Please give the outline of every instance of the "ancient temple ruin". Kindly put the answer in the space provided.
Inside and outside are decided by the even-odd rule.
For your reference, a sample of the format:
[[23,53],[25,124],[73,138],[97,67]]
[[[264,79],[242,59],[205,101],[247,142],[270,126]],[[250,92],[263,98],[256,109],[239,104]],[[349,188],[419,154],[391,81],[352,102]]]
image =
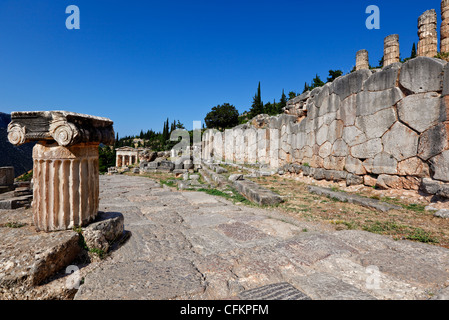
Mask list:
[[124,146],[126,147],[117,148],[116,151],[116,167],[120,168],[121,167],[132,166],[138,164],[139,160],[139,154],[140,150],[130,147],[128,147]]

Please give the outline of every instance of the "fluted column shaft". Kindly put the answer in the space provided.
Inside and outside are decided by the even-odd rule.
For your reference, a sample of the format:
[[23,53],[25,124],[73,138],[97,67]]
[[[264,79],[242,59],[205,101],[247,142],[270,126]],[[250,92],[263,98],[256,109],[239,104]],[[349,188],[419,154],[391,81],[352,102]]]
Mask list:
[[33,177],[34,187],[33,214],[35,227],[41,231],[53,231],[64,230],[79,226],[85,226],[94,220],[97,214],[99,205],[99,163],[98,144],[94,143],[88,144],[79,144],[69,147],[65,147],[54,144],[48,144],[44,143],[37,143],[33,149],[34,172]]

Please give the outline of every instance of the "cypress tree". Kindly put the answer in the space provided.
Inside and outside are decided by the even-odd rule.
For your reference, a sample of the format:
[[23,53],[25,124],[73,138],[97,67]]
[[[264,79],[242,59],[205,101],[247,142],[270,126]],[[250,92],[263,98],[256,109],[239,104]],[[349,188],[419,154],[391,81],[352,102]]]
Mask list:
[[283,88],[281,98],[279,103],[276,109],[277,109],[277,113],[279,114],[283,112],[282,109],[286,107],[287,103],[287,98],[284,92],[284,90]]
[[254,117],[258,115],[259,114],[263,113],[264,109],[264,105],[261,98],[261,90],[260,81],[258,87],[258,88],[255,96],[254,96],[252,105],[250,111],[251,116]]
[[416,45],[414,42],[412,48],[411,56],[410,58],[412,59],[417,57],[417,54]]

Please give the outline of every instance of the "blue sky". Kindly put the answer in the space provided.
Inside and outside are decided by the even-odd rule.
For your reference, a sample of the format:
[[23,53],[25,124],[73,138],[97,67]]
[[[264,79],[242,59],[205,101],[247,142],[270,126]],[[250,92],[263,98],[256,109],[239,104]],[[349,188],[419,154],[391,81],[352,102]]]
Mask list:
[[[398,1],[360,0],[340,1],[234,0],[184,1],[100,0],[0,0],[0,112],[39,110],[64,110],[112,118],[115,130],[121,136],[138,134],[142,130],[152,129],[160,131],[166,118],[179,120],[191,130],[193,121],[203,119],[213,106],[227,102],[235,105],[240,112],[248,110],[260,80],[263,102],[279,100],[282,90],[302,92],[305,81],[310,82],[317,73],[324,81],[330,69],[341,69],[347,74],[355,64],[355,53],[362,48],[370,52],[370,63],[376,66],[383,53],[383,38],[394,33],[399,34],[402,58],[409,57],[413,43],[418,41],[417,30],[417,18],[427,9],[436,9],[440,23],[440,1]],[[65,23],[68,14],[64,12],[68,5],[76,5],[80,8],[81,30],[67,30]],[[367,6],[373,4],[380,8],[380,30],[368,30],[365,26]]]

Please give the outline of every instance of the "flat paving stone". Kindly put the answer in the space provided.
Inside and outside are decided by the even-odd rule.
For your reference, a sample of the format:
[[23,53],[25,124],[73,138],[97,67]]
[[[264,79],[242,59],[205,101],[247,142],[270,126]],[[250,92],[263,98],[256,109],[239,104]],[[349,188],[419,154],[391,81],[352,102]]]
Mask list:
[[306,294],[300,291],[289,283],[277,283],[250,290],[244,291],[239,294],[239,298],[243,300],[312,300]]
[[[407,241],[394,241],[386,237],[362,231],[350,230],[337,232],[326,224],[306,222],[274,210],[239,205],[223,199],[200,192],[180,192],[161,187],[149,178],[136,176],[114,175],[100,177],[101,193],[100,210],[121,213],[125,218],[125,230],[131,231],[131,237],[95,269],[86,275],[84,284],[79,289],[75,299],[282,299],[287,298],[324,300],[329,299],[361,300],[384,299],[428,299],[438,292],[445,297],[449,268],[449,250],[435,246]],[[372,290],[366,286],[366,270],[371,266],[377,266],[382,275],[381,290]]]

